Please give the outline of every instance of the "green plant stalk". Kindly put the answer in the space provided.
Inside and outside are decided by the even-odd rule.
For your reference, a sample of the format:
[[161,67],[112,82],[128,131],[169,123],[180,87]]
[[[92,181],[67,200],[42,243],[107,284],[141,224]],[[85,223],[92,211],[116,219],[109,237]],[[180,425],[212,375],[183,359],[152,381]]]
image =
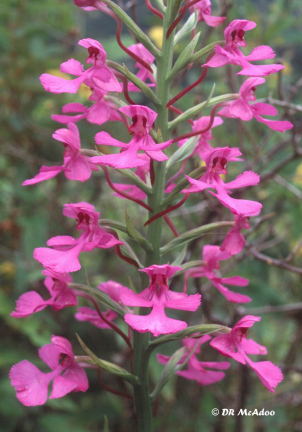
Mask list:
[[[133,361],[133,374],[139,378],[140,385],[134,385],[134,398],[139,432],[154,432],[154,427],[153,411],[149,392],[149,384],[148,369],[150,353],[147,349],[149,345],[150,333],[140,333],[134,330],[133,343],[134,350]],[[163,39],[161,56],[158,56],[157,68],[158,72],[157,77],[156,95],[158,99],[157,110],[158,115],[156,123],[156,129],[160,128],[163,142],[169,140],[168,119],[168,110],[166,107],[170,97],[170,82],[168,78],[172,67],[174,31],[167,40],[166,33],[171,23],[171,6],[173,2],[170,1],[164,15],[163,28]],[[164,195],[166,172],[165,163],[160,163],[154,162],[155,179],[152,191],[148,198],[148,204],[153,210],[153,214],[157,213],[161,210],[161,205]],[[151,265],[160,263],[160,249],[161,243],[163,218],[160,218],[148,226],[147,240],[152,245],[153,251],[146,254],[145,265],[147,267]],[[146,314],[146,308],[139,310],[139,314]],[[142,277],[143,285],[146,279]],[[152,213],[149,213],[150,218]]]

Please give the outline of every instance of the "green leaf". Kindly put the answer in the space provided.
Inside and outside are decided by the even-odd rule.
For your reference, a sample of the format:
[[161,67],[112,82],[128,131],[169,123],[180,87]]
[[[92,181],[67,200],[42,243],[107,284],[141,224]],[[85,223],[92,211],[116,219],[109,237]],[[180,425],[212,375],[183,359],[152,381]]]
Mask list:
[[174,266],[180,266],[184,259],[187,251],[187,245],[185,245],[182,251],[178,254],[176,259],[173,261],[171,265]]
[[186,352],[186,348],[182,347],[173,354],[164,368],[158,381],[154,390],[150,396],[152,402],[154,403],[156,400],[161,391],[166,384],[175,374],[179,369],[178,363],[181,358],[183,357]]
[[191,57],[200,36],[200,32],[199,32],[186,47],[182,52],[176,61],[172,70],[169,76],[169,80],[176,76],[178,72],[179,72],[183,69],[189,64],[188,61]]
[[117,63],[108,60],[106,63],[109,67],[114,69],[119,72],[125,76],[139,88],[144,94],[154,105],[158,105],[159,101],[157,97],[147,84],[146,84],[135,75],[129,71],[125,65],[122,66]]
[[230,333],[231,329],[227,327],[215,324],[201,324],[203,325],[190,326],[185,329],[175,333],[158,338],[149,344],[148,350],[152,350],[156,348],[160,345],[171,341],[184,339],[193,336],[198,338],[206,334],[210,334],[215,332]]
[[110,432],[109,429],[109,424],[107,416],[104,416],[104,427],[103,432]]
[[134,385],[140,384],[139,383],[139,381],[137,377],[129,373],[128,371],[113,363],[100,359],[87,347],[78,334],[76,334],[80,344],[84,350],[91,358],[97,366],[111,373],[124,379],[128,382]]
[[192,153],[199,139],[199,136],[195,136],[190,138],[189,138],[184,145],[183,145],[171,156],[167,162],[166,167],[168,169],[172,167],[175,163],[180,162],[189,157]]
[[229,227],[234,226],[234,222],[225,221],[219,222],[209,224],[193,229],[182,234],[172,240],[160,249],[162,255],[179,246],[181,246],[187,243],[192,240],[200,237],[207,233],[222,227]]
[[195,9],[193,14],[190,15],[186,22],[182,27],[176,34],[174,40],[174,46],[178,44],[179,42],[185,38],[187,34],[188,34],[195,28],[197,24],[198,16],[196,9]]
[[238,99],[241,96],[238,94],[227,94],[212,98],[213,93],[215,88],[215,84],[214,84],[207,100],[191,108],[180,115],[174,120],[170,122],[169,123],[169,130],[173,128],[183,121],[186,121],[191,118],[198,114],[206,108],[223,102],[234,100]]
[[135,228],[132,222],[130,217],[127,212],[126,207],[125,209],[125,219],[127,231],[128,235],[136,241],[140,246],[146,250],[146,251],[151,252],[153,249],[151,245]]

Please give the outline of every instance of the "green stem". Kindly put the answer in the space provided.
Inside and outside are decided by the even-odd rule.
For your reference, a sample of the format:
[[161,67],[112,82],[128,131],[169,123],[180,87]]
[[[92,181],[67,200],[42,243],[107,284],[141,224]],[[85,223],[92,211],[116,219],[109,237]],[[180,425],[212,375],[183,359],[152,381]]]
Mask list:
[[[140,385],[134,386],[134,396],[139,432],[154,432],[154,425],[152,407],[149,391],[148,370],[150,351],[146,349],[149,347],[150,333],[141,333],[134,331],[133,344],[134,349],[133,366],[133,374],[139,378]],[[167,40],[166,34],[171,22],[171,4],[174,2],[170,2],[164,14],[163,29],[163,39],[161,56],[157,58],[157,77],[156,95],[158,100],[157,107],[157,111],[158,115],[156,123],[156,130],[160,128],[163,141],[169,140],[168,117],[168,110],[166,106],[170,98],[170,82],[168,78],[172,67],[173,49],[174,31]],[[152,208],[153,214],[149,213],[149,217],[161,210],[162,202],[164,194],[166,175],[166,170],[165,163],[154,162],[155,179],[151,193],[148,198],[148,205]],[[153,264],[159,264],[161,255],[160,252],[161,243],[163,218],[160,218],[150,225],[148,227],[147,241],[152,245],[152,251],[146,254],[145,265],[147,267]],[[145,308],[139,310],[139,314],[144,314],[149,312]],[[146,278],[142,277],[143,285],[144,289]]]

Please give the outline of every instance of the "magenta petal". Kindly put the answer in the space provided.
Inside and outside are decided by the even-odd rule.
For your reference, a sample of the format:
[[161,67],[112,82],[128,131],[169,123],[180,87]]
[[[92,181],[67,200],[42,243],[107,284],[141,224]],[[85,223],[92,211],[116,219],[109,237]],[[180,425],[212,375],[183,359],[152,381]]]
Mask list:
[[[253,114],[252,110],[250,106],[245,99],[241,97],[232,103],[230,104],[228,112],[234,117],[239,118],[244,121],[248,121],[252,119],[253,118]],[[223,116],[223,109],[218,113]]]
[[227,17],[218,17],[212,16],[208,14],[204,13],[201,12],[203,19],[206,23],[208,25],[211,27],[215,27],[221,24],[226,18]]
[[77,60],[73,59],[69,59],[61,64],[60,69],[61,72],[66,73],[73,75],[79,76],[83,74],[84,70],[83,65]]
[[129,325],[134,329],[140,332],[145,332],[150,331],[153,335],[157,337],[161,334],[170,334],[184,329],[188,326],[184,321],[168,318],[165,314],[163,309],[160,305],[159,307],[154,307],[149,315],[144,316],[131,314],[127,313],[125,316],[125,322]]
[[279,367],[278,367],[269,361],[257,362],[252,362],[247,356],[246,358],[247,362],[257,374],[261,381],[264,385],[270,392],[274,393],[277,386],[283,379],[283,374]]
[[36,248],[34,251],[33,257],[43,265],[44,267],[49,268],[59,273],[67,273],[76,271],[80,269],[81,265],[78,258],[82,248],[82,245],[78,245],[66,251],[60,251],[52,249],[46,248]]
[[11,317],[20,318],[26,317],[34,313],[43,310],[49,303],[49,301],[44,301],[40,295],[34,291],[30,291],[21,295],[17,302],[15,311],[11,313]]
[[122,286],[120,288],[120,296],[119,294],[120,299],[125,305],[130,306],[131,306],[152,307],[152,301],[148,300],[148,296],[150,291],[149,288],[148,288],[144,290],[139,294],[135,294],[132,290],[126,287]]
[[[207,63],[202,65],[202,67],[206,66],[211,67],[220,67],[225,65],[229,63],[229,60],[227,56],[219,54],[216,53]],[[215,46],[215,52],[217,47],[218,46]]]
[[101,145],[117,146],[118,147],[127,148],[129,144],[126,144],[111,137],[109,133],[102,131],[103,132],[98,132],[95,136],[95,140],[96,144]]
[[42,405],[47,401],[48,387],[49,383],[52,378],[51,374],[46,374],[42,373],[39,369],[27,360],[24,360],[19,363],[13,366],[10,371],[9,376],[10,377],[12,386],[16,388],[16,395],[19,400],[23,405],[28,406],[35,406]]
[[39,172],[36,176],[31,179],[26,180],[21,184],[24,186],[31,185],[47,180],[56,176],[65,169],[64,168],[63,166],[51,166],[53,167],[42,166]]
[[90,164],[87,158],[84,156],[78,153],[72,158],[68,164],[68,168],[66,168],[65,173],[66,178],[70,180],[77,180],[83,182],[87,181],[91,176],[91,169]]
[[71,80],[67,80],[63,78],[50,75],[51,74],[41,74],[40,80],[45,90],[57,94],[65,92],[75,94],[78,90],[81,84],[86,78],[85,74],[75,79]]
[[219,189],[217,194],[210,191],[210,193],[214,196],[224,205],[228,208],[235,214],[254,215],[258,215],[263,205],[255,201],[236,199],[232,198],[226,193],[224,189]]
[[249,61],[254,61],[266,59],[270,59],[275,57],[275,53],[273,49],[271,47],[263,45],[264,46],[259,46],[254,48],[248,56],[245,56],[245,59]]
[[40,359],[48,366],[53,370],[57,369],[59,367],[60,353],[60,349],[53,344],[48,344],[41,347],[38,352],[39,354]]
[[224,183],[224,187],[227,189],[231,189],[244,187],[258,184],[260,180],[260,176],[252,171],[246,171],[241,174],[234,180],[230,182],[226,183]]
[[168,300],[165,301],[165,307],[175,309],[192,311],[196,311],[199,306],[201,302],[201,295],[199,294],[195,294],[187,296],[185,293],[179,293],[171,291],[168,291],[166,295],[166,296]]
[[265,355],[267,354],[267,350],[266,347],[259,344],[253,340],[252,339],[248,339],[242,338],[241,343],[241,345],[246,354],[250,354]]
[[77,387],[77,383],[68,380],[61,376],[58,376],[54,378],[53,382],[52,391],[49,398],[50,399],[60,398],[73,391]]
[[224,297],[229,301],[235,303],[247,303],[251,301],[252,300],[250,297],[231,291],[223,285],[213,279],[211,281],[213,284]]
[[104,66],[103,68],[99,69],[95,72],[93,73],[92,78],[94,83],[100,88],[107,91],[114,91],[120,93],[122,92],[122,87],[113,73],[108,67]]
[[222,355],[233,358],[239,362],[243,364],[246,364],[244,356],[240,353],[236,353],[231,335],[232,334],[228,334],[226,335],[219,336],[210,341],[210,346],[219,351]]
[[265,124],[270,128],[273,130],[275,130],[281,132],[285,132],[285,131],[293,128],[293,124],[292,123],[288,121],[284,121],[272,120],[265,119],[258,115],[255,115],[256,120]]

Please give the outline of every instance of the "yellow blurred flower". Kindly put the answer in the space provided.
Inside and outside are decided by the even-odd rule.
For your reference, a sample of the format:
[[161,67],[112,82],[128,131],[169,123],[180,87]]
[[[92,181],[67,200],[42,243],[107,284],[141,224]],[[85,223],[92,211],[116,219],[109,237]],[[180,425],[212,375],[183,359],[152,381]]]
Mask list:
[[294,183],[302,188],[302,163],[300,163],[297,167],[295,171],[294,178],[293,176],[293,181]]
[[91,94],[91,90],[90,87],[89,87],[83,83],[82,83],[79,88],[78,93],[83,100],[88,100]]
[[14,263],[10,261],[4,261],[0,266],[0,274],[4,275],[5,276],[10,278],[14,276],[15,274],[16,268]]
[[163,27],[161,26],[153,26],[149,31],[149,35],[150,37],[158,48],[160,48],[162,47],[163,31]]

